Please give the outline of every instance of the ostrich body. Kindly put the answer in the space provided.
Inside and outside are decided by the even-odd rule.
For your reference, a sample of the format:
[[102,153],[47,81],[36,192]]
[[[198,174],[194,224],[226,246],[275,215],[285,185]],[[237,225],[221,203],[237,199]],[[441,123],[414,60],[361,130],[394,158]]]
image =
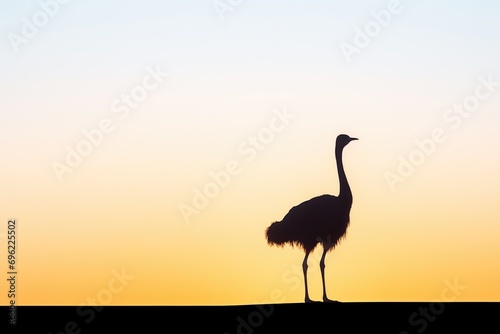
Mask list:
[[344,170],[342,159],[342,153],[345,146],[351,141],[358,139],[342,134],[337,137],[335,151],[336,160],[340,186],[339,196],[323,195],[308,200],[292,208],[280,222],[274,222],[266,230],[267,242],[271,245],[283,246],[287,244],[300,247],[306,252],[302,265],[303,269],[305,289],[305,302],[313,302],[309,297],[307,279],[307,261],[310,253],[320,242],[323,247],[323,253],[320,261],[320,265],[323,289],[323,302],[329,302],[333,301],[327,298],[324,273],[325,267],[325,257],[328,251],[332,250],[345,235],[350,220],[349,216],[353,198]]

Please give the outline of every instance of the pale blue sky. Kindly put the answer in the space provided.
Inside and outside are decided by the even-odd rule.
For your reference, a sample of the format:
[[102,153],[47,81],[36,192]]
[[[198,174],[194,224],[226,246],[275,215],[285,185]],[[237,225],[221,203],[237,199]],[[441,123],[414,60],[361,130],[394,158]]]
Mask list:
[[[110,103],[140,80],[146,67],[160,65],[171,73],[171,77],[147,103],[154,110],[142,118],[147,131],[168,141],[165,135],[187,141],[185,149],[200,142],[182,133],[185,129],[208,136],[204,141],[214,140],[212,149],[227,144],[226,151],[243,136],[266,118],[271,108],[286,105],[305,115],[301,123],[315,135],[337,130],[331,128],[340,121],[337,112],[341,112],[345,127],[379,136],[416,135],[408,126],[418,129],[426,129],[438,124],[443,110],[474,88],[478,76],[499,73],[500,45],[498,41],[500,2],[484,1],[479,4],[466,1],[401,1],[402,10],[380,34],[347,65],[339,46],[341,42],[353,43],[355,26],[362,28],[372,19],[370,12],[387,8],[388,1],[283,1],[244,0],[221,21],[210,1],[73,1],[60,7],[59,13],[26,45],[20,45],[20,53],[13,52],[7,37],[9,32],[20,33],[23,17],[30,17],[40,9],[38,1],[4,2],[0,16],[0,102],[1,108],[0,125],[5,135],[15,127],[17,136],[23,131],[39,138],[53,138],[53,155],[86,127],[108,114]],[[389,129],[377,131],[372,127],[380,118],[394,120]],[[220,119],[227,119],[233,126],[220,131]]]
[[24,72],[33,73],[31,66],[43,66],[48,73],[74,71],[107,73],[116,69],[122,71],[141,62],[162,61],[179,70],[199,72],[270,71],[313,70],[322,71],[334,68],[340,70],[376,71],[382,65],[384,71],[413,71],[417,73],[431,71],[436,74],[453,75],[449,72],[469,73],[496,63],[500,46],[495,42],[500,26],[498,15],[500,4],[494,1],[484,1],[480,4],[463,1],[401,1],[402,10],[363,53],[356,57],[352,66],[346,66],[338,47],[341,41],[351,42],[354,36],[354,26],[362,27],[371,19],[370,12],[386,8],[389,1],[359,1],[348,3],[337,1],[281,1],[245,0],[231,12],[225,13],[226,20],[220,21],[210,1],[109,1],[105,2],[73,0],[62,8],[28,45],[22,45],[20,54],[13,54],[6,37],[8,32],[19,32],[23,17],[29,17],[39,9],[37,1],[10,2],[3,5],[0,23],[2,58],[0,68],[3,74]]

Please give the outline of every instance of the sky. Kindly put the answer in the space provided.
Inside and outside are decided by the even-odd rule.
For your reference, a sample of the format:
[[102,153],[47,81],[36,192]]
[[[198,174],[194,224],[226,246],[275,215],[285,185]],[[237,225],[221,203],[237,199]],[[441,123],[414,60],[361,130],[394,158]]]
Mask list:
[[[231,305],[273,302],[303,302],[302,250],[268,246],[263,232],[272,222],[281,220],[291,207],[321,194],[339,194],[334,148],[336,136],[343,133],[360,139],[344,148],[344,166],[354,197],[347,237],[326,259],[326,278],[329,297],[343,301],[500,301],[500,222],[499,127],[500,123],[499,3],[493,0],[476,3],[461,1],[303,1],[296,0],[112,1],[1,1],[0,22],[0,185],[0,257],[7,259],[7,222],[17,220],[17,303],[23,305]],[[318,264],[322,252],[319,246],[309,258],[310,298],[321,299],[321,281]],[[10,300],[1,293],[0,303],[5,306]],[[7,281],[1,280],[0,289],[8,290]]]

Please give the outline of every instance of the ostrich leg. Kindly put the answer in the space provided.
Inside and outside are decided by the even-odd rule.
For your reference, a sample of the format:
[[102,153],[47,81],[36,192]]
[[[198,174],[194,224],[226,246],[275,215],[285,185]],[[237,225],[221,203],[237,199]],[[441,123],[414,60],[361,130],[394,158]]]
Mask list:
[[331,300],[327,297],[326,288],[324,270],[325,272],[325,262],[324,264],[326,254],[328,250],[328,248],[326,247],[324,247],[322,256],[320,262],[321,275],[322,279],[323,291],[323,301],[326,302],[333,302],[333,300]]
[[313,302],[309,297],[307,279],[307,270],[308,266],[307,263],[308,257],[310,253],[310,250],[306,250],[306,253],[302,264],[304,277],[305,291],[305,302],[308,303]]

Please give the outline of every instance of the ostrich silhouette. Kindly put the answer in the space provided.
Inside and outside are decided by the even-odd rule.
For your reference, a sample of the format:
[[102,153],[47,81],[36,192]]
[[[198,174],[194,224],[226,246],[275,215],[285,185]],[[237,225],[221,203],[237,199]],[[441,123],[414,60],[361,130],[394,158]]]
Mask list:
[[325,268],[325,257],[328,251],[332,250],[345,235],[350,219],[349,217],[353,198],[344,170],[342,159],[343,150],[346,145],[357,138],[353,138],[341,133],[336,140],[335,155],[340,186],[339,196],[323,195],[308,200],[292,208],[281,221],[272,223],[266,230],[266,237],[269,245],[283,246],[288,244],[302,248],[306,253],[302,264],[305,288],[305,302],[313,302],[309,297],[307,279],[307,261],[310,253],[320,242],[323,247],[323,253],[320,262],[324,302],[334,302],[327,297],[324,272]]

